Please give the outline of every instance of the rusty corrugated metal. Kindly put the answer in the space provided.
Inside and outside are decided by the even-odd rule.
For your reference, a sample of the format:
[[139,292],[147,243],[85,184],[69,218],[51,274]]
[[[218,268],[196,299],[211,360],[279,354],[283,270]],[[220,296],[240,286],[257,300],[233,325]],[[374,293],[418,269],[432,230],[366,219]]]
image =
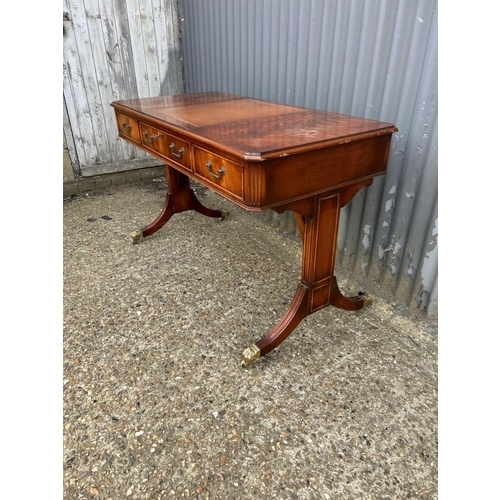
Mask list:
[[[182,23],[182,38],[187,92],[221,90],[274,101],[378,119],[396,124],[400,132],[394,135],[387,176],[376,179],[371,187],[362,191],[343,211],[339,236],[339,264],[355,272],[362,273],[377,281],[398,300],[437,316],[437,4],[436,0],[395,1],[391,0],[340,1],[322,0],[179,0]],[[285,230],[293,229],[289,213],[278,219]]]

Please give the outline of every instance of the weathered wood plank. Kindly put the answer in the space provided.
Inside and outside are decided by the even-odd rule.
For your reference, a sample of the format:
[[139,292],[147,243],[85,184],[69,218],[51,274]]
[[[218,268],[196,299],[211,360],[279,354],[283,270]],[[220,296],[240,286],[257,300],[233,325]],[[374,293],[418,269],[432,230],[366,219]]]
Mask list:
[[71,10],[79,59],[81,64],[81,70],[84,87],[84,95],[75,96],[87,101],[87,111],[84,115],[86,119],[82,120],[80,124],[85,135],[84,137],[85,143],[88,148],[86,165],[81,162],[82,171],[88,165],[101,163],[101,156],[107,156],[109,149],[104,121],[102,113],[102,105],[99,90],[99,86],[94,63],[94,57],[92,53],[92,42],[89,31],[89,27],[87,19],[87,4],[83,1],[77,3],[75,2],[71,4]]
[[156,96],[162,93],[172,94],[185,92],[180,47],[180,29],[176,2],[172,0],[152,0],[146,3],[139,0],[113,0],[106,2],[99,0],[82,0],[78,2],[63,1],[63,9],[66,13],[64,41],[64,94],[67,110],[67,119],[64,124],[65,136],[73,138],[76,171],[85,176],[114,171],[121,165],[127,169],[132,168],[130,160],[141,160],[146,157],[143,151],[119,140],[113,111],[109,105],[112,101],[127,98]]
[[73,172],[74,176],[78,176],[80,171],[80,167],[78,155],[74,139],[73,134],[71,134],[71,127],[69,118],[68,114],[68,110],[65,96],[63,96],[63,131],[64,137],[68,151]]
[[71,124],[71,130],[80,163],[88,164],[93,151],[97,154],[96,148],[93,142],[93,134],[89,126],[89,113],[78,49],[72,16],[72,8],[69,0],[64,0],[63,9],[68,13],[69,21],[64,22],[64,49],[63,72],[63,89],[66,100],[67,111],[69,120]]
[[117,49],[120,59],[121,75],[117,75],[117,79],[121,78],[122,84],[120,91],[128,98],[134,98],[138,97],[138,93],[134,59],[134,42],[131,38],[130,25],[129,26],[128,2],[121,0],[114,0],[113,5],[114,20],[117,40]]
[[[113,3],[105,2],[100,3],[100,12],[102,27],[103,45],[102,49],[104,58],[107,64],[110,88],[110,94],[106,100],[107,102],[112,95],[112,99],[121,99],[123,95],[129,95],[124,92],[125,84],[124,70],[120,50],[120,45],[117,33],[117,21],[115,16]],[[108,139],[113,153],[110,161],[115,161],[125,158],[131,158],[134,154],[133,149],[128,145],[122,145],[124,141],[120,141],[116,130],[116,125],[113,115],[103,101],[104,112],[106,112],[108,129]]]
[[185,91],[184,73],[182,62],[182,55],[180,23],[179,14],[176,5],[172,2],[167,2],[164,7],[165,11],[165,17],[167,32],[167,37],[165,41],[165,47],[168,47],[167,58],[161,63],[165,69],[166,76],[163,80],[160,92],[164,95],[182,93]]
[[137,89],[138,97],[147,97],[151,95],[150,90],[148,70],[146,63],[146,58],[144,44],[143,28],[142,27],[141,16],[144,15],[141,11],[141,2],[138,0],[130,0],[126,3],[129,7],[127,11],[130,33],[130,39],[133,45],[133,51],[135,75],[137,84]]
[[[115,0],[112,4],[112,17],[115,29],[116,44],[113,48],[113,65],[114,77],[117,87],[115,93],[126,97],[119,98],[134,98],[138,97],[137,81],[135,71],[133,44],[131,37],[128,15],[128,9],[127,2],[120,0]],[[128,144],[121,144],[122,150],[122,158],[133,159],[141,159],[147,157],[145,152]],[[119,139],[116,132],[113,139],[121,143],[126,142]]]
[[[95,75],[96,89],[97,93],[94,98],[94,119],[99,125],[93,132],[98,135],[97,141],[99,150],[99,156],[95,164],[104,164],[116,161],[121,158],[122,153],[121,148],[116,139],[116,120],[113,112],[108,103],[116,99],[112,88],[113,80],[109,65],[111,47],[105,43],[113,29],[112,20],[107,16],[107,12],[99,4],[99,0],[85,0],[85,5],[89,40],[91,45],[93,69]],[[92,68],[88,68],[89,73],[92,72]]]

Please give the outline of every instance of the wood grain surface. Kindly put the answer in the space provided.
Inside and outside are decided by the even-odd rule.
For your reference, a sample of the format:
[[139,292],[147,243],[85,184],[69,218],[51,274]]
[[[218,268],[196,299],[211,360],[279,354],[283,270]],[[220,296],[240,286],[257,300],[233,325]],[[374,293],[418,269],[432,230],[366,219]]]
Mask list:
[[317,149],[331,145],[382,135],[391,134],[397,130],[395,126],[389,123],[330,112],[280,104],[219,92],[207,92],[203,93],[126,100],[113,103],[118,108],[126,109],[138,118],[146,117],[150,120],[167,123],[181,132],[218,145],[223,149],[247,160],[258,160]]

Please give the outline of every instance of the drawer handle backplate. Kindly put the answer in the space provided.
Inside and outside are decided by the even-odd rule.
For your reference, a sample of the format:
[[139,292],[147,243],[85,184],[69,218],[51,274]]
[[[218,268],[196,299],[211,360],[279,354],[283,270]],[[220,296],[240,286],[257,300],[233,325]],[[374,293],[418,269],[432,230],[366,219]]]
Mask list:
[[175,151],[176,147],[174,142],[172,142],[169,147],[171,151],[172,155],[176,156],[176,157],[180,158],[184,155],[185,151],[185,150],[182,146],[181,149],[177,152]]
[[215,174],[212,170],[212,164],[210,160],[207,162],[205,166],[208,168],[208,172],[209,174],[217,179],[219,179],[226,174],[226,171],[224,167],[221,167],[217,172],[217,174]]
[[122,122],[121,124],[123,129],[128,133],[131,132],[132,128],[131,125],[125,122]]
[[162,135],[154,134],[150,136],[149,135],[147,131],[143,132],[143,134],[146,141],[147,142],[151,144],[158,138],[163,136]]

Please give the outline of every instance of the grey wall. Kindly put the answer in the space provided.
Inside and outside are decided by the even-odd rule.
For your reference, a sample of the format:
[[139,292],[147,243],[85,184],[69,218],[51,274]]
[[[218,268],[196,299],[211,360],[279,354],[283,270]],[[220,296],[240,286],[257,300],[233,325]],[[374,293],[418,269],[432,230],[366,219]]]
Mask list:
[[[437,2],[433,0],[203,0],[179,0],[182,35],[182,50],[187,92],[221,90],[264,99],[366,117],[394,123],[400,129],[393,139],[387,175],[375,180],[374,184],[360,193],[343,211],[339,239],[339,265],[378,282],[398,300],[437,316],[438,265],[437,238],[438,205],[437,166]],[[279,222],[285,229],[290,227],[290,214],[284,214]]]

